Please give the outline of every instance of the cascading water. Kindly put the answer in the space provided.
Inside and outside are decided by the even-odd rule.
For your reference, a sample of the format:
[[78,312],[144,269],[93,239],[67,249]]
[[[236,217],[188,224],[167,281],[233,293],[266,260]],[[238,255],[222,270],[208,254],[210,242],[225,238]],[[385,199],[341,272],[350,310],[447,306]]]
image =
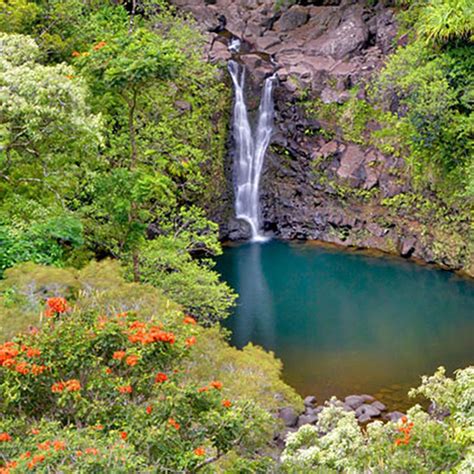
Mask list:
[[259,201],[259,189],[260,179],[265,153],[270,141],[272,130],[274,108],[272,94],[274,76],[267,78],[263,88],[258,114],[257,126],[253,134],[249,121],[244,97],[245,69],[234,61],[230,61],[228,67],[234,85],[235,97],[233,124],[234,137],[236,144],[237,158],[235,166],[236,188],[236,194],[235,205],[236,217],[245,220],[250,224],[253,241],[262,241],[266,239],[260,232]]

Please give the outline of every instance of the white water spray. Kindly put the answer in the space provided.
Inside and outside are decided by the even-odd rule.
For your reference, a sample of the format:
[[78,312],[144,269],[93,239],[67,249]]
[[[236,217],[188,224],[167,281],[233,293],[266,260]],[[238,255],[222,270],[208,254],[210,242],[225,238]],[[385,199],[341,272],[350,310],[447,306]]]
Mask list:
[[230,61],[228,67],[234,85],[235,97],[233,124],[234,136],[237,150],[237,158],[235,167],[236,185],[236,194],[235,205],[236,217],[245,220],[250,224],[252,233],[252,241],[262,241],[266,239],[260,232],[259,201],[259,189],[260,179],[265,153],[270,141],[272,130],[274,109],[272,95],[274,76],[267,78],[263,88],[258,114],[257,126],[253,134],[249,121],[244,97],[245,69],[234,61]]

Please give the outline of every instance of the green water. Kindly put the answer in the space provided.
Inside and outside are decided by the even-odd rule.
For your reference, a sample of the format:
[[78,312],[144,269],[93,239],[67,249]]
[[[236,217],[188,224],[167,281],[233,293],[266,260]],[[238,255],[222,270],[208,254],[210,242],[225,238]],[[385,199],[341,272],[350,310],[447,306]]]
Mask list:
[[272,351],[284,362],[284,379],[303,395],[314,394],[322,401],[333,395],[341,397],[354,393],[370,393],[388,404],[391,409],[405,409],[409,402],[406,395],[408,388],[418,384],[420,375],[432,373],[441,364],[451,371],[474,363],[474,283],[447,272],[420,266],[404,260],[386,257],[373,257],[319,247],[312,244],[294,244],[272,241],[264,244],[248,244],[226,248],[216,267],[223,277],[240,295],[235,312],[225,323],[232,331],[232,343],[241,348],[250,341]]

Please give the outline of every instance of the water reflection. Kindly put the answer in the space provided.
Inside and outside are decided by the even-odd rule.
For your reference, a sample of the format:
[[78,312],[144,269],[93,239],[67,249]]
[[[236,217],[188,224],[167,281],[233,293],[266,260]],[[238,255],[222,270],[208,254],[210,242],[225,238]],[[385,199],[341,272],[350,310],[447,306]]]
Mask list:
[[233,320],[235,325],[233,341],[237,346],[242,347],[252,340],[255,333],[260,335],[258,343],[266,347],[275,347],[275,327],[272,298],[265,275],[262,268],[262,247],[266,244],[253,244],[248,246],[247,251],[243,253],[242,257],[232,262],[236,267],[235,272],[236,284],[235,288],[238,288],[239,297]]

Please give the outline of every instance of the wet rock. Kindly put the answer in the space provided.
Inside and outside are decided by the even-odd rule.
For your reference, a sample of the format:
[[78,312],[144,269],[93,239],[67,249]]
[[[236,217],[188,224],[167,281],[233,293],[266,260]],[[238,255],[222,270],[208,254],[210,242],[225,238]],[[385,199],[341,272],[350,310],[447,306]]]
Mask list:
[[363,394],[361,395],[360,395],[364,400],[366,403],[370,403],[375,401],[375,397],[372,396],[367,394]]
[[367,423],[370,421],[371,421],[372,417],[370,415],[366,414],[363,414],[359,416],[357,421],[362,424]]
[[408,237],[403,239],[401,245],[400,250],[400,254],[404,257],[410,257],[413,253],[415,249],[416,242],[417,242],[415,237]]
[[297,426],[300,427],[307,424],[315,424],[318,420],[318,415],[301,415],[298,417]]
[[385,405],[379,401],[373,401],[375,402],[371,403],[371,406],[375,408],[381,412],[386,410],[387,409]]
[[405,414],[401,412],[397,411],[395,411],[387,413],[386,417],[389,421],[396,422],[402,418]]
[[296,426],[298,420],[298,416],[294,409],[291,407],[285,407],[280,410],[279,414],[279,418],[283,420],[283,421],[287,427],[292,427]]
[[304,402],[305,407],[312,407],[316,404],[317,400],[315,396],[310,395],[310,396],[305,397]]
[[231,218],[228,224],[228,238],[231,240],[248,240],[251,236],[251,228],[248,222],[240,219]]
[[370,417],[376,417],[380,416],[381,412],[380,410],[375,407],[371,405],[365,404],[363,404],[356,409],[355,413],[357,418],[359,418],[363,415],[366,415]]
[[231,53],[228,49],[228,46],[223,43],[219,41],[214,41],[211,51],[209,53],[209,59],[211,63],[223,62],[227,62],[232,57]]
[[347,405],[352,409],[355,410],[365,403],[365,401],[363,397],[359,395],[352,395],[345,397],[344,402]]

